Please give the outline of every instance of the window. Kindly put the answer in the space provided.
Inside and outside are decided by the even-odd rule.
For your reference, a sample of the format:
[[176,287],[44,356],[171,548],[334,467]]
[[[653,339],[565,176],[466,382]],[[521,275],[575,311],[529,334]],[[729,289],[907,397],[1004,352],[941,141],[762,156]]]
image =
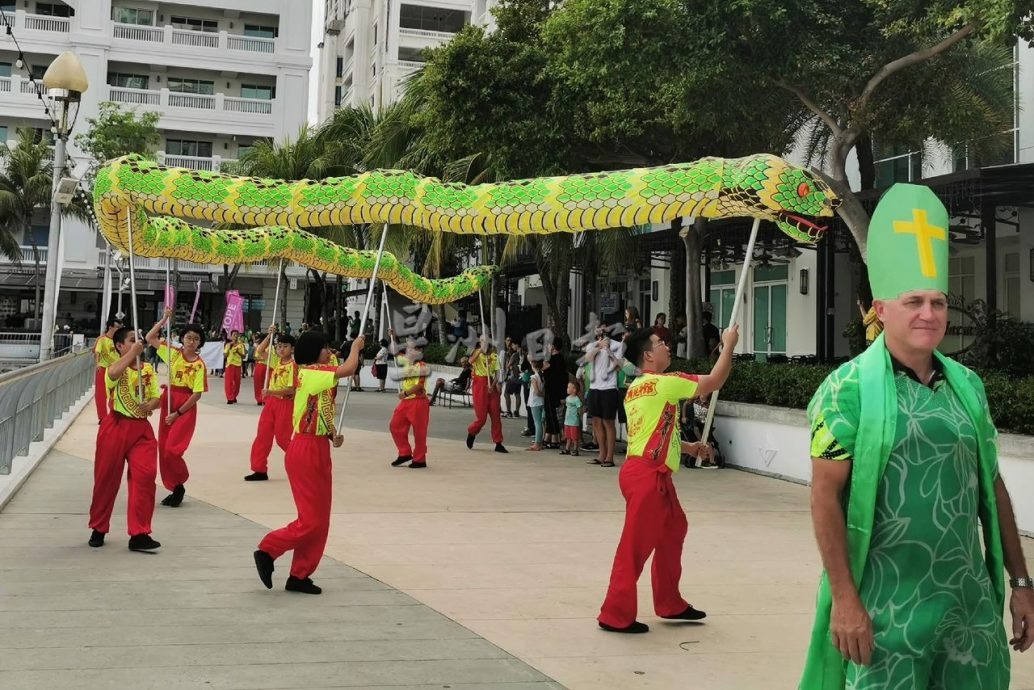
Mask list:
[[12,63],[6,62],[0,62],[0,77],[12,77]]
[[238,147],[238,158],[242,158],[246,156],[251,153],[255,149],[254,145],[240,144]]
[[53,145],[53,134],[49,129],[37,128],[33,128],[33,143],[45,143],[48,145]]
[[6,143],[8,130],[7,126],[0,125],[0,144]]
[[378,26],[375,24],[373,27],[373,44],[377,46],[378,40]]
[[118,23],[145,26],[154,26],[154,14],[153,10],[128,7],[112,7],[112,20]]
[[400,8],[399,21],[400,28],[407,29],[427,30],[454,33],[458,32],[467,22],[467,13],[461,10],[446,9],[438,7],[432,7],[402,4]]
[[910,182],[920,180],[922,176],[922,155],[920,151],[911,151],[908,147],[900,146],[878,148],[874,151],[875,157],[875,187],[879,188],[888,186],[896,182]]
[[178,28],[211,33],[218,32],[218,22],[215,20],[211,20],[182,16],[171,16],[171,25]]
[[179,93],[187,93],[203,95],[214,95],[214,81],[171,77],[167,81],[169,91]]
[[213,146],[212,142],[202,141],[168,139],[166,147],[166,154],[176,156],[185,156],[211,158]]
[[335,87],[334,98],[334,103],[336,107],[341,106],[342,100],[342,86],[339,85]]
[[336,77],[341,78],[343,75],[344,57],[336,57]]
[[6,14],[13,14],[16,10],[16,3],[8,0],[4,0],[0,2],[0,9]]
[[247,85],[242,83],[241,90],[241,97],[246,98],[270,100],[275,99],[275,86]]
[[976,298],[976,273],[975,269],[976,261],[974,256],[949,257],[949,293],[967,304]]
[[376,64],[373,64],[372,67],[372,76],[376,78],[377,70]]
[[255,25],[245,24],[243,32],[243,35],[252,37],[267,38],[272,39],[278,37],[278,27],[272,26]]
[[73,16],[72,8],[67,5],[55,3],[50,3],[36,2],[36,14],[44,16],[63,17],[68,17]]
[[125,73],[109,72],[108,77],[108,84],[111,86],[136,89],[149,89],[149,76]]

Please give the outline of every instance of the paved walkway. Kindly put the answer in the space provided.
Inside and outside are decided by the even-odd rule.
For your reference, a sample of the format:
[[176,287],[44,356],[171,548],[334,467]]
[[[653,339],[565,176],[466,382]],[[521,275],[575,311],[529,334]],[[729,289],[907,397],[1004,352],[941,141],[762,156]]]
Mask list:
[[[353,394],[345,447],[335,452],[334,509],[326,559],[313,578],[326,589],[322,597],[304,598],[260,587],[249,554],[265,528],[283,525],[295,515],[279,452],[274,453],[269,483],[246,484],[247,451],[259,410],[253,405],[224,406],[215,389],[206,398],[188,460],[193,474],[181,509],[157,508],[154,535],[166,545],[154,556],[128,553],[121,541],[124,515],[117,510],[110,545],[97,552],[85,546],[94,426],[89,408],[0,518],[0,650],[0,687],[13,687],[111,687],[224,687],[228,688],[413,686],[468,688],[494,683],[506,688],[553,687],[548,678],[568,688],[691,688],[703,690],[795,687],[809,632],[819,564],[811,534],[806,488],[733,470],[680,472],[675,478],[691,524],[684,557],[686,598],[710,614],[705,626],[662,622],[652,615],[648,577],[640,585],[640,618],[652,625],[649,635],[626,637],[603,633],[594,626],[624,512],[614,471],[587,465],[581,459],[520,451],[519,420],[504,420],[511,455],[493,454],[485,431],[473,452],[461,444],[470,411],[434,408],[428,471],[389,468],[395,453],[385,429],[394,395]],[[1034,690],[1034,654],[1013,655],[1015,690]],[[1029,560],[1034,554],[1034,541],[1024,540]],[[274,576],[282,584],[286,562]]]

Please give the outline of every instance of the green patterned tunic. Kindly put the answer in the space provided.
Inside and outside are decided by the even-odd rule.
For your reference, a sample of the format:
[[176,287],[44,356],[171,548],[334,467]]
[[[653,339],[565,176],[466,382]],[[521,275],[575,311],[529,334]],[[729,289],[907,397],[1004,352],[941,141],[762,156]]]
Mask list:
[[[1002,616],[984,558],[980,537],[979,514],[978,437],[971,418],[938,366],[933,380],[926,386],[895,362],[894,373],[898,415],[890,455],[877,488],[871,539],[859,590],[860,598],[874,620],[875,648],[869,667],[846,662],[845,688],[849,690],[1007,690],[1009,683],[1009,660]],[[852,428],[850,415],[829,415],[835,422],[828,424],[822,410],[837,405],[837,383],[854,379],[849,375],[827,379],[812,405],[812,456],[833,461],[851,460],[857,428]]]

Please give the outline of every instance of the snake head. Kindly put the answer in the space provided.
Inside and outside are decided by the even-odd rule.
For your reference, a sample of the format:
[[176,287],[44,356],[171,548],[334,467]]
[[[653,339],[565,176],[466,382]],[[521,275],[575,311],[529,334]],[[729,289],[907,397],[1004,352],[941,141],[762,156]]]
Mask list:
[[724,176],[726,193],[720,203],[724,206],[731,204],[740,207],[740,213],[727,215],[747,215],[774,221],[781,231],[799,242],[814,243],[823,237],[826,227],[818,225],[808,218],[831,217],[841,202],[830,186],[813,172],[791,164],[776,156],[761,154],[727,162]]

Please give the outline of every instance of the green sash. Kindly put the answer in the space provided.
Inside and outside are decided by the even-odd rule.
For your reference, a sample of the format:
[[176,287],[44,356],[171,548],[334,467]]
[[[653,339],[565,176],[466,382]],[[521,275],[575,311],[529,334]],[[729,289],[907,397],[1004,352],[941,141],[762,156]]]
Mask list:
[[[838,410],[857,410],[857,434],[854,445],[851,476],[846,501],[847,542],[850,567],[856,586],[860,587],[870,544],[879,482],[888,462],[895,436],[897,416],[896,390],[890,357],[885,345],[885,337],[882,333],[865,352],[844,367],[857,367],[857,380],[847,375],[840,382]],[[1003,559],[994,486],[997,475],[997,434],[989,415],[983,384],[974,373],[962,365],[935,352],[943,367],[945,377],[973,422],[977,435],[979,458],[980,519],[985,543],[985,563],[993,585],[999,607],[1004,607],[1005,591],[1003,571]],[[832,600],[827,574],[823,572],[818,590],[815,621],[800,690],[844,690],[847,662],[832,643],[829,630]]]

